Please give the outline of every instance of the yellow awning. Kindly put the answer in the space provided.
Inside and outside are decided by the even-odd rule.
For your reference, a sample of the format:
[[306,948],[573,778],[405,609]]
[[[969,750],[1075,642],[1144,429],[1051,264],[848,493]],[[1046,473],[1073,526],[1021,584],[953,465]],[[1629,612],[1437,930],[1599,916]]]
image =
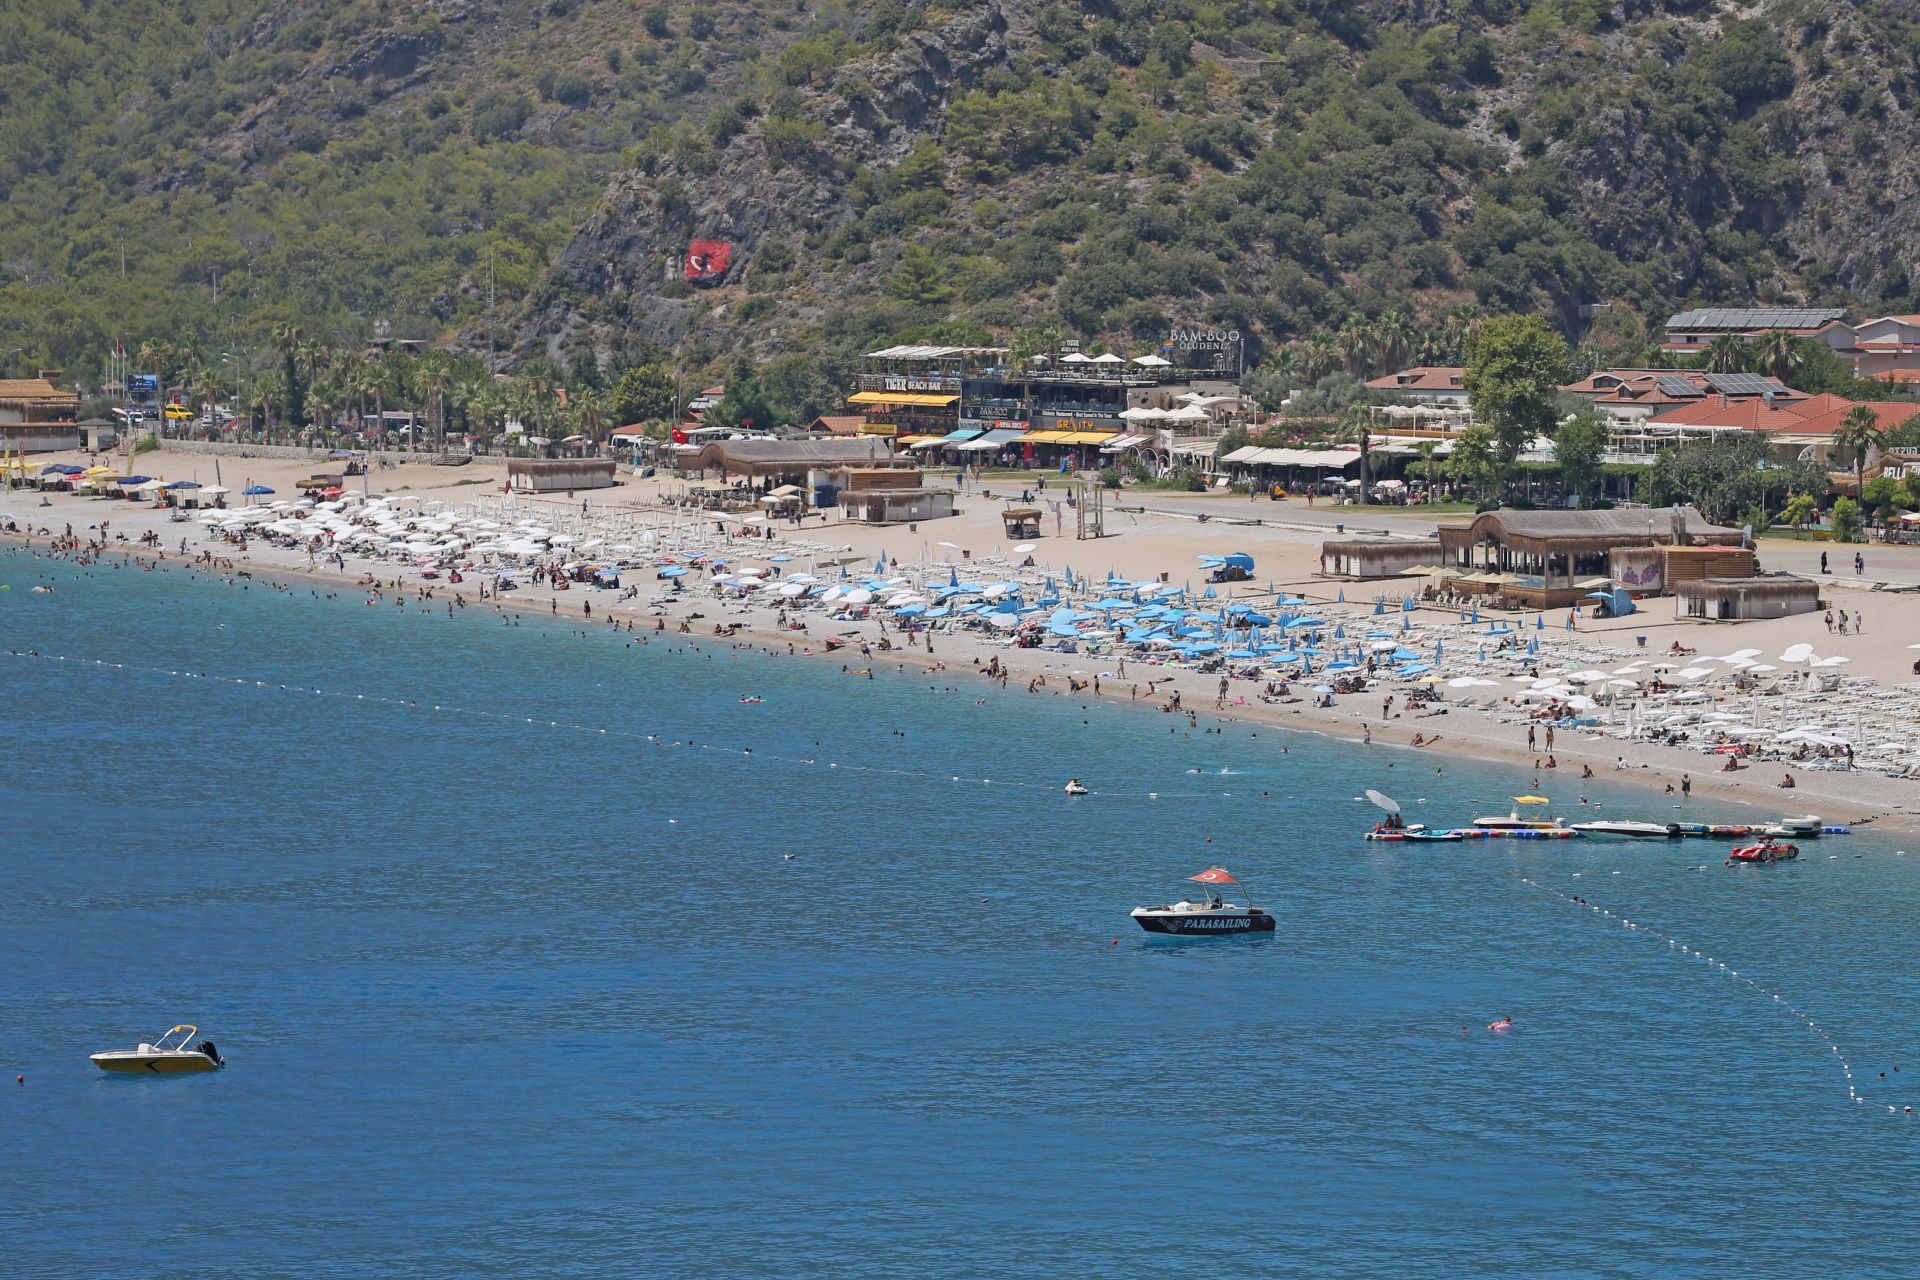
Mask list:
[[941,394],[894,392],[864,391],[848,397],[848,403],[860,405],[885,405],[909,407],[944,407],[953,405],[960,397],[956,394]]
[[896,436],[899,430],[897,426],[889,423],[870,422],[860,425],[857,429],[859,434],[868,436],[891,437]]
[[1107,431],[1076,431],[1069,434],[1067,439],[1061,442],[1075,445],[1103,443],[1117,436],[1119,432]]
[[897,443],[904,445],[910,445],[930,440],[943,438],[942,436],[922,434],[915,434],[898,438]]
[[1074,433],[1066,431],[1050,430],[1043,430],[1030,432],[1015,439],[1010,443],[1021,444],[1029,443],[1040,444],[1052,444],[1063,443],[1069,440]]

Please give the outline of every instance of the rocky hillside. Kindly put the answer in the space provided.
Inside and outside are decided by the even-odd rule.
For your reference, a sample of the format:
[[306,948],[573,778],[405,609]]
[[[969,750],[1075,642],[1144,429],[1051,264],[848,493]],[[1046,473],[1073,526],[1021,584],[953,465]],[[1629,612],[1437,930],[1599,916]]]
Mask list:
[[[1370,363],[1444,354],[1463,312],[1539,309],[1570,333],[1630,353],[1670,307],[1689,302],[1800,301],[1917,310],[1920,32],[1911,3],[1788,0],[1748,7],[1683,0],[987,0],[674,4],[444,0],[432,6],[340,0],[47,1],[1,14],[0,321],[39,357],[83,367],[107,338],[183,328],[209,346],[245,340],[284,318],[350,337],[386,327],[592,375],[658,344],[693,371],[794,352],[838,362],[865,344],[910,333],[973,340],[1050,328],[1111,344],[1139,343],[1178,323],[1236,327],[1271,361]],[[731,242],[725,277],[699,288],[681,278],[689,240]]]

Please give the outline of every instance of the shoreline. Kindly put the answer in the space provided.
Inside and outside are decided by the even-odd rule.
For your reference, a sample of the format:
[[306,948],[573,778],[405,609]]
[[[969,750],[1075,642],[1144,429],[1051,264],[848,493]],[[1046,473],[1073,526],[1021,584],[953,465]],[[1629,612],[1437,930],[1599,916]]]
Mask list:
[[[1035,693],[1128,709],[1154,710],[1163,691],[1177,688],[1194,724],[1280,730],[1356,742],[1394,754],[1392,768],[1431,758],[1440,769],[1449,758],[1530,771],[1541,754],[1499,740],[1497,729],[1513,730],[1467,708],[1449,708],[1445,714],[1396,713],[1386,717],[1360,710],[1371,694],[1348,695],[1336,709],[1249,701],[1215,705],[1216,676],[1154,665],[1120,677],[1109,658],[985,644],[970,633],[933,634],[934,653],[912,644],[863,657],[855,646],[829,653],[814,615],[806,632],[778,630],[772,608],[691,591],[679,599],[599,600],[603,610],[587,615],[594,591],[577,587],[578,592],[499,596],[455,606],[456,615],[492,604],[494,611],[612,630],[692,641],[719,641],[776,656],[789,645],[793,656],[861,663],[877,676],[973,675],[996,655],[1007,674],[1003,692],[1014,694],[1016,682],[1046,680]],[[1594,778],[1647,788],[1650,799],[1681,809],[1696,801],[1754,808],[1753,820],[1771,820],[1789,812],[1820,812],[1824,820],[1891,832],[1920,833],[1920,813],[1906,804],[1864,801],[1823,783],[1890,781],[1877,775],[1809,770],[1791,792],[1753,778],[1768,771],[1752,765],[1732,777],[1714,770],[1693,774],[1704,758],[1696,751],[1564,730],[1553,752],[1561,767],[1535,773],[1528,788],[1568,790],[1561,783],[1581,784],[1580,766],[1592,766]],[[243,574],[265,586],[303,583],[340,590],[376,591],[384,601],[396,592],[445,604],[464,592],[445,582],[382,578],[373,565],[359,573],[236,557],[232,569],[209,568],[178,552],[129,543],[109,545],[101,558],[113,555],[214,578]],[[74,558],[37,534],[0,534],[6,545],[71,564]],[[1556,796],[1552,813],[1570,823],[1589,811],[1583,803]],[[1683,774],[1692,775],[1692,802],[1663,794],[1664,785],[1678,786]],[[1089,686],[1071,695],[1061,686],[1070,676],[1085,679]],[[675,625],[695,612],[704,616],[685,633]],[[1630,767],[1616,771],[1614,758],[1632,750]],[[737,627],[733,635],[713,635],[715,622]],[[1425,748],[1410,745],[1415,732],[1433,739]],[[1414,755],[1435,745],[1445,748],[1433,757]],[[380,584],[372,589],[361,580],[369,575]],[[1151,700],[1142,686],[1155,685]]]

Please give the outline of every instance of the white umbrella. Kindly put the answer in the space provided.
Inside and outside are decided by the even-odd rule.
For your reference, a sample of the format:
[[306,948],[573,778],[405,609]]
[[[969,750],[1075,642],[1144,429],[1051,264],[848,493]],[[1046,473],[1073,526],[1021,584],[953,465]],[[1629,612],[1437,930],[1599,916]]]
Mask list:
[[1693,666],[1682,670],[1676,674],[1676,679],[1693,680],[1699,679],[1714,674],[1709,668]]
[[1585,710],[1593,708],[1596,704],[1594,699],[1586,695],[1576,694],[1566,700],[1565,705],[1576,710]]
[[1030,553],[1036,549],[1035,544],[1029,543],[1021,543],[1014,546],[1012,550],[1016,554],[1025,554]]
[[1773,672],[1778,670],[1777,666],[1770,664],[1756,664],[1746,668],[1747,674],[1760,674]]
[[1074,352],[1062,357],[1062,363],[1089,363],[1093,362],[1092,358],[1080,352]]
[[1817,668],[1831,668],[1850,663],[1851,658],[1837,655],[1815,659],[1810,665]]
[[1093,359],[1093,363],[1102,364],[1120,364],[1125,362],[1123,357],[1110,353],[1104,353]]
[[1808,662],[1816,656],[1813,646],[1805,643],[1800,643],[1789,647],[1779,655],[1781,661],[1792,663]]
[[778,590],[779,595],[791,598],[805,593],[809,589],[806,583],[789,582],[781,586]]
[[872,591],[864,588],[857,588],[846,593],[845,598],[848,603],[857,605],[871,602],[874,596]]
[[1146,367],[1171,367],[1171,362],[1156,355],[1150,354],[1133,359],[1134,364]]

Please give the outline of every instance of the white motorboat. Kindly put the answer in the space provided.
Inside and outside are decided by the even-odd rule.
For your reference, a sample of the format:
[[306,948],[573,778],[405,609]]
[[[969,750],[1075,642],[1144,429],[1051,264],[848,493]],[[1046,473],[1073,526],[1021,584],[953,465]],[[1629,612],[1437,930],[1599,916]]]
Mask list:
[[212,1071],[225,1066],[212,1040],[206,1040],[190,1048],[189,1044],[198,1031],[196,1026],[182,1024],[172,1028],[152,1043],[142,1043],[132,1051],[104,1051],[90,1055],[90,1060],[104,1071],[149,1074],[169,1074]]
[[1073,778],[1068,781],[1064,788],[1064,793],[1069,796],[1082,796],[1090,794],[1089,788],[1082,784],[1078,778]]
[[1224,868],[1214,867],[1187,878],[1207,887],[1200,902],[1185,900],[1159,906],[1134,908],[1129,915],[1147,932],[1162,935],[1194,937],[1274,932],[1275,920],[1268,912],[1250,904],[1235,904],[1224,900],[1217,887],[1239,884]]
[[1641,839],[1678,839],[1683,833],[1678,823],[1663,824],[1629,820],[1600,820],[1573,824],[1572,829],[1578,831],[1584,836]]
[[1520,806],[1542,806],[1551,803],[1547,798],[1531,796],[1514,797],[1515,808],[1509,815],[1481,817],[1474,818],[1473,826],[1485,830],[1526,830],[1561,829],[1563,825],[1559,818],[1542,815],[1538,817],[1523,817],[1520,812]]

